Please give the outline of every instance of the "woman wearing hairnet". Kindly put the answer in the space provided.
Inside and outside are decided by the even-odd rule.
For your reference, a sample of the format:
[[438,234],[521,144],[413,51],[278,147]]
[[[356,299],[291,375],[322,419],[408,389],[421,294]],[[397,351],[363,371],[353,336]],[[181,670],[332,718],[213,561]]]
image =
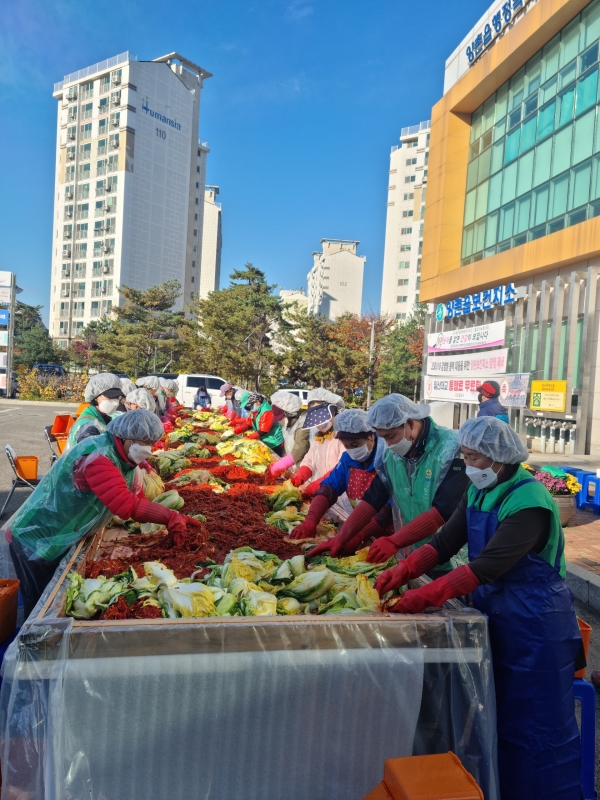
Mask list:
[[236,387],[229,383],[223,383],[220,388],[220,397],[224,398],[224,405],[217,409],[230,420],[236,419],[240,410],[239,399],[236,399]]
[[[384,562],[403,548],[414,545],[425,540],[450,518],[467,486],[464,463],[461,459],[457,432],[436,425],[429,415],[430,405],[415,403],[401,394],[392,394],[376,402],[367,413],[367,421],[387,445],[383,459],[383,465],[359,504],[336,536],[319,546],[319,550],[329,549],[334,557],[349,549],[350,542],[356,548],[373,532],[367,526],[377,513],[380,527],[386,528],[392,521],[397,529],[393,535],[378,537],[369,550],[369,562]],[[437,572],[447,571],[455,564],[443,564]],[[392,507],[387,505],[391,498]]]
[[112,373],[100,373],[91,377],[84,391],[84,399],[89,405],[83,411],[69,431],[65,452],[85,438],[98,435],[105,430],[113,415],[117,410],[121,400],[124,396],[120,379]]
[[272,477],[276,478],[286,470],[301,462],[308,451],[310,446],[310,433],[308,429],[304,429],[303,425],[306,418],[306,413],[302,411],[302,403],[298,396],[288,391],[281,390],[274,393],[271,397],[272,410],[276,421],[281,423],[284,440],[286,455],[270,467],[270,473]]
[[[337,464],[327,477],[322,479],[313,499],[308,513],[303,523],[296,527],[291,535],[295,538],[311,538],[316,535],[317,525],[325,513],[345,494],[352,507],[358,504],[376,476],[376,467],[381,466],[385,444],[376,434],[366,420],[366,412],[358,409],[351,409],[343,411],[335,417],[333,423],[336,439],[340,440],[345,450]],[[361,531],[361,541],[369,535],[384,535],[391,521],[386,514],[387,524],[380,527],[377,514],[367,531]],[[327,548],[320,545],[311,554]]]
[[[322,388],[316,388],[308,392],[308,410],[302,427],[311,431],[312,442],[296,473],[291,480],[297,488],[311,479],[311,483],[304,487],[303,492],[304,497],[312,497],[319,487],[321,480],[332,471],[345,451],[342,441],[336,437],[333,425],[335,416],[344,409],[345,405],[342,397]],[[331,509],[332,516],[341,521],[347,519],[353,509],[345,495],[342,495]]]
[[124,519],[163,524],[176,538],[185,536],[187,526],[200,526],[196,520],[149,501],[131,491],[136,466],[144,462],[152,453],[151,446],[163,436],[163,427],[155,415],[146,410],[138,409],[121,415],[112,420],[104,433],[83,440],[60,458],[8,523],[6,536],[17,575],[20,580],[26,616],[32,611],[62,558],[72,545],[88,534],[98,530],[114,515]]
[[141,408],[155,413],[156,405],[154,398],[145,388],[141,387],[134,390],[127,394],[125,401],[126,410],[135,410]]
[[252,392],[245,399],[245,407],[248,412],[248,417],[244,419],[237,419],[230,422],[230,426],[234,426],[234,433],[240,434],[250,431],[246,437],[250,439],[259,439],[270,448],[279,456],[284,456],[284,441],[282,429],[280,423],[275,420],[271,406],[266,397],[258,393]]
[[491,416],[466,420],[458,434],[471,485],[450,519],[428,543],[411,554],[407,560],[380,575],[374,586],[381,594],[407,583],[452,556],[468,542],[469,563],[419,589],[407,590],[389,610],[400,613],[419,613],[429,606],[442,606],[448,599],[472,593],[473,605],[488,617],[496,693],[500,787],[501,798],[536,800],[580,800],[579,770],[580,750],[579,733],[574,714],[573,675],[582,646],[571,593],[565,582],[564,538],[557,507],[547,489],[520,465],[528,455],[518,435],[505,423]]

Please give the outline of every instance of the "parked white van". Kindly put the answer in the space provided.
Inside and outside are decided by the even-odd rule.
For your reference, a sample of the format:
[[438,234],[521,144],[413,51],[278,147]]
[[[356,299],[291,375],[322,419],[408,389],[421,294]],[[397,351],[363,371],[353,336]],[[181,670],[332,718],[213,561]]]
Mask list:
[[294,388],[290,389],[285,388],[284,390],[299,397],[301,401],[303,406],[306,406],[308,402],[308,398],[309,390],[305,389],[298,389]]
[[188,408],[192,407],[194,397],[197,391],[200,386],[205,386],[207,391],[211,398],[211,403],[213,410],[225,404],[224,398],[220,397],[220,388],[226,381],[222,378],[217,376],[206,374],[180,374],[177,378],[179,385],[179,391],[177,395],[177,400],[183,405]]

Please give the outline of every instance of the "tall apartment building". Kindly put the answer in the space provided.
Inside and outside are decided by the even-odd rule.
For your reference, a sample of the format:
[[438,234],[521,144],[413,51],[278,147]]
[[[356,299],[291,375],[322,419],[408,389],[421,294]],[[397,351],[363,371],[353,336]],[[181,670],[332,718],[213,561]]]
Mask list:
[[138,61],[135,55],[127,52],[69,75],[53,87],[58,106],[55,193],[50,316],[50,334],[62,348],[90,322],[103,316],[119,301],[117,287],[124,284],[141,290],[170,279],[179,280],[185,294],[178,302],[179,309],[199,291],[199,284],[207,145],[198,141],[201,88],[209,73],[175,52],[152,61]]
[[430,121],[401,129],[400,144],[391,147],[387,210],[381,307],[381,313],[401,320],[406,319],[419,299],[424,216],[426,193],[430,129]]
[[357,255],[356,250],[360,242],[351,240],[333,239],[321,239],[323,251],[313,253],[314,264],[307,276],[308,284],[308,312],[333,320],[345,313],[361,314],[363,280],[366,257]]
[[206,298],[209,293],[219,290],[220,278],[222,238],[221,204],[216,202],[216,197],[219,193],[219,186],[206,186],[204,198],[204,216],[202,230],[202,244],[200,269],[199,292],[200,298]]

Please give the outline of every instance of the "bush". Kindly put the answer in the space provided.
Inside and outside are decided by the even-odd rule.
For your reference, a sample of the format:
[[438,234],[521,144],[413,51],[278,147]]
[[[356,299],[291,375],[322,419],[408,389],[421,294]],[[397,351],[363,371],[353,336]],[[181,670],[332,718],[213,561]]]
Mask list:
[[75,402],[82,401],[84,389],[88,379],[87,374],[69,374],[62,376],[41,373],[36,370],[20,366],[17,370],[19,386],[19,398],[27,400],[36,400],[55,401],[66,400]]

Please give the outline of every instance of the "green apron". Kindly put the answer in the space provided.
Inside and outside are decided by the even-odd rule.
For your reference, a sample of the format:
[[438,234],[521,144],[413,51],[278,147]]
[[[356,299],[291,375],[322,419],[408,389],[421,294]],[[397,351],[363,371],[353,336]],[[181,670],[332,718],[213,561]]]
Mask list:
[[[486,512],[490,512],[499,506],[497,517],[500,522],[524,509],[535,507],[547,508],[552,515],[548,540],[545,548],[537,556],[552,566],[559,564],[559,573],[561,578],[566,579],[566,565],[564,553],[564,539],[558,506],[544,485],[532,479],[532,474],[520,466],[511,479],[496,486],[481,492],[473,485],[469,486],[467,498],[467,507]],[[510,493],[511,488],[516,484],[528,479],[527,483]]]
[[[407,524],[421,514],[431,509],[434,497],[453,460],[461,455],[457,431],[439,427],[430,418],[430,429],[424,452],[414,466],[409,476],[409,470],[412,466],[408,459],[397,455],[387,447],[384,457],[382,479],[391,492],[395,531]],[[469,563],[466,546],[448,562],[436,568],[437,574],[449,571],[459,565]],[[431,537],[426,538],[411,547],[413,551],[430,541]],[[457,504],[461,498],[457,497]]]
[[92,405],[88,405],[78,418],[70,430],[68,435],[66,447],[64,453],[73,448],[77,443],[76,435],[79,430],[87,425],[92,424],[102,432],[106,430],[107,424],[98,409]]
[[269,402],[264,402],[260,407],[252,424],[253,430],[259,432],[261,441],[271,448],[276,447],[284,443],[284,438],[282,428],[279,422],[274,423],[270,431],[266,434],[262,433],[259,429],[259,423],[260,419],[265,412],[273,410]]
[[97,436],[87,438],[67,452],[56,462],[31,495],[9,521],[8,526],[14,538],[32,553],[31,559],[56,560],[69,550],[71,546],[92,531],[100,528],[110,520],[112,513],[91,491],[80,491],[74,486],[73,473],[76,462],[85,455],[98,454],[108,457],[120,470],[130,489],[134,480],[135,466],[119,457],[112,434],[106,432]]

